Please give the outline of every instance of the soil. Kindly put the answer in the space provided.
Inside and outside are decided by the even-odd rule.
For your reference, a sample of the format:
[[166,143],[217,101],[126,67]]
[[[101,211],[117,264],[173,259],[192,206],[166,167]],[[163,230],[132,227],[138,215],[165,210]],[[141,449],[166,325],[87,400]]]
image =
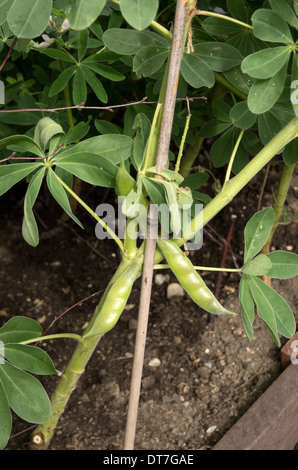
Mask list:
[[[153,289],[135,445],[136,450],[189,450],[210,449],[280,374],[280,351],[261,321],[256,318],[253,341],[249,342],[243,330],[240,316],[211,317],[195,305],[187,296],[167,300],[166,292],[168,283],[176,282],[172,274],[163,285],[154,284]],[[23,210],[22,205],[25,185],[20,184],[0,199],[1,220],[0,237],[1,270],[0,275],[0,327],[13,315],[25,315],[38,320],[45,329],[64,311],[86,297],[104,288],[119,263],[119,254],[112,240],[99,241],[95,236],[94,223],[78,208],[78,215],[85,228],[84,232],[71,221],[59,226],[60,209],[44,188],[36,206],[41,241],[37,248],[32,248],[23,241],[21,234]],[[50,450],[122,450],[123,445],[132,366],[140,289],[140,281],[136,281],[128,306],[114,329],[103,337],[70,399],[50,446]],[[223,249],[223,242],[230,228],[232,215],[236,216],[231,246],[234,255],[228,252],[226,267],[240,266],[243,253],[243,228],[255,211],[265,171],[263,171],[205,228],[203,248],[190,254],[192,260],[195,264],[220,266]],[[100,298],[98,293],[72,309],[53,324],[49,333],[73,332],[80,333],[90,318]],[[287,210],[296,215],[296,220],[289,225],[281,225],[273,241],[273,248],[298,252],[297,225],[298,203],[298,174],[296,174],[287,200]],[[61,339],[45,342],[41,345],[51,356],[58,370],[62,371],[75,348],[72,340]],[[223,275],[219,300],[230,310],[240,313],[238,297],[239,276],[234,273]],[[7,446],[7,450],[25,450],[29,447],[32,426],[14,416],[13,434]],[[272,285],[286,299],[298,318],[298,277],[284,281],[273,281]],[[103,201],[111,202],[112,193],[83,186],[82,198],[94,208]],[[271,169],[261,207],[271,206],[281,164],[276,162]],[[51,376],[40,379],[50,395],[60,377]],[[214,292],[219,274],[202,272],[205,281]]]

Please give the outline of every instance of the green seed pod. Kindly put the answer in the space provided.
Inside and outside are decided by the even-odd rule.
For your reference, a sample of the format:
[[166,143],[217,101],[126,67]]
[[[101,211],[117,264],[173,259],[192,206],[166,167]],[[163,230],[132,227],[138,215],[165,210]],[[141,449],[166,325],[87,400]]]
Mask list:
[[125,165],[123,158],[122,157],[121,162],[117,173],[116,182],[116,192],[118,196],[121,196],[126,197],[131,191],[136,189],[136,183],[134,179],[129,173],[126,168]]
[[158,245],[168,264],[182,286],[195,303],[207,312],[218,315],[229,314],[235,315],[235,313],[227,310],[220,304],[195,269],[189,258],[185,256],[181,250],[173,241],[165,239],[158,240]]
[[127,303],[133,285],[139,274],[143,261],[143,257],[137,257],[126,269],[115,282],[111,287],[104,303],[98,315],[95,319],[90,329],[88,327],[82,338],[102,335],[106,333],[114,327],[119,319]]

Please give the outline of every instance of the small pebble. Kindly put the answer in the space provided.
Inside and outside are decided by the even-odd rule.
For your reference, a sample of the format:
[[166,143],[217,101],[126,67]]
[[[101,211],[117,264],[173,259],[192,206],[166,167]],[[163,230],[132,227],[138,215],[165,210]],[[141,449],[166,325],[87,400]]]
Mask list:
[[153,359],[149,361],[148,366],[151,367],[159,367],[161,365],[161,361],[157,358],[153,358]]
[[169,284],[167,288],[167,298],[170,299],[176,297],[183,297],[185,292],[181,285],[177,283],[171,283],[173,284]]
[[160,285],[164,284],[165,283],[167,279],[165,275],[161,274],[156,274],[154,278],[155,284]]
[[210,436],[216,429],[218,427],[214,426],[209,427],[206,431],[206,434]]

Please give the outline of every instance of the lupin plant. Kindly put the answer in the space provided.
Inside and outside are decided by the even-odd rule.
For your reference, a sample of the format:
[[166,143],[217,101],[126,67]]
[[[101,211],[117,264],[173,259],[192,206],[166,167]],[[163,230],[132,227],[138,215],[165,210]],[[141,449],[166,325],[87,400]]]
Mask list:
[[[38,424],[32,435],[33,448],[47,449],[70,396],[100,340],[115,326],[127,303],[135,281],[143,275],[145,285],[155,269],[170,269],[193,301],[203,310],[215,315],[235,315],[218,302],[197,271],[221,269],[193,266],[187,252],[200,237],[204,226],[213,218],[274,158],[279,158],[284,166],[279,187],[280,201],[283,206],[298,157],[298,83],[297,2],[289,0],[249,1],[214,1],[177,0],[176,4],[160,0],[1,0],[0,23],[2,64],[1,77],[5,86],[5,101],[0,108],[0,195],[25,178],[28,184],[24,200],[23,239],[34,248],[39,244],[39,232],[33,209],[42,186],[46,185],[53,197],[70,219],[83,228],[76,214],[76,205],[80,204],[117,245],[121,255],[121,261],[83,333],[44,334],[41,325],[30,317],[14,316],[0,328],[0,447],[5,448],[12,429],[12,411],[25,421]],[[244,232],[244,265],[231,270],[240,273],[239,293],[240,315],[248,340],[252,340],[255,311],[262,319],[279,347],[281,335],[291,339],[296,329],[295,317],[289,305],[263,278],[287,279],[298,274],[298,254],[281,251],[270,252],[270,242],[280,219],[280,203],[260,210],[247,222]],[[80,182],[113,190],[122,202],[120,209],[126,218],[125,232],[120,237],[81,197]],[[43,340],[69,338],[78,342],[51,399],[35,375],[57,374],[54,363],[41,347]],[[215,178],[212,171],[197,165],[197,157],[205,138],[213,138],[209,162],[221,177]],[[166,222],[159,213],[155,235],[151,237],[154,226],[146,224],[151,208],[168,207]],[[212,174],[214,178],[213,197],[204,193],[202,187]],[[107,111],[112,110],[114,120],[105,119]],[[141,292],[140,311],[145,308]],[[154,251],[147,249],[152,238]],[[173,31],[168,25],[174,21]]]

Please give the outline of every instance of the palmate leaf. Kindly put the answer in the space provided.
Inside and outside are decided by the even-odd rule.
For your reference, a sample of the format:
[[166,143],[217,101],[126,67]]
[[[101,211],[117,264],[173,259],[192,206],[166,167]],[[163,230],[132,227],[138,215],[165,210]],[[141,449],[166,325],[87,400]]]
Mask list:
[[262,114],[270,110],[272,107],[280,97],[283,91],[286,78],[287,69],[287,65],[288,61],[286,62],[279,72],[278,72],[272,77],[265,80],[256,80],[250,89],[247,102],[250,111],[255,114]]
[[11,408],[21,418],[31,423],[43,423],[51,416],[51,405],[47,393],[41,384],[35,377],[5,361],[3,364],[0,364],[0,381],[5,391]]
[[269,286],[263,281],[257,277],[253,276],[249,276],[247,280],[251,294],[256,304],[259,315],[269,327],[278,345],[280,345],[280,341],[278,337],[278,332],[283,336],[290,338],[294,335],[296,328],[296,322],[292,310],[285,300],[271,287]]
[[[123,55],[134,55],[144,47],[148,46],[157,45],[169,45],[166,40],[165,40],[155,33],[147,31],[138,31],[127,29],[110,28],[104,33],[102,38],[106,46],[112,51],[118,54]],[[100,58],[102,55],[100,53]],[[85,61],[89,60],[87,58]]]
[[[6,446],[10,436],[12,427],[12,416],[7,396],[3,387],[0,380],[0,437],[0,450],[3,450]],[[1,368],[1,363],[0,366]]]
[[200,43],[194,46],[195,53],[202,59],[207,63],[210,69],[218,72],[222,72],[227,70],[240,64],[242,60],[242,56],[240,52],[232,46],[225,43],[215,42],[203,42],[205,43]]
[[14,0],[8,13],[7,18],[8,25],[15,36],[19,38],[25,38],[32,39],[42,34],[48,25],[52,7],[52,0],[26,0],[25,2],[22,0]]
[[159,70],[166,60],[169,54],[169,47],[160,45],[156,46],[147,46],[141,49],[135,56],[133,60],[133,71],[139,76],[150,76]]
[[78,105],[82,103],[85,103],[87,98],[87,88],[85,79],[82,71],[82,67],[78,67],[75,72],[74,78],[73,81],[73,101],[75,105]]
[[107,103],[108,99],[107,93],[106,92],[103,86],[92,71],[88,68],[84,66],[81,66],[80,70],[84,79],[89,85],[92,89],[96,95],[98,99],[104,103]]
[[13,186],[31,173],[42,165],[39,163],[15,163],[17,164],[0,165],[0,195],[4,194],[7,191]]
[[49,92],[49,96],[51,97],[55,95],[64,89],[72,77],[75,72],[76,68],[76,66],[71,66],[67,68],[62,72],[61,72],[57,79],[53,83]]
[[255,308],[254,301],[249,289],[247,281],[248,276],[243,275],[240,281],[239,290],[239,296],[241,311],[241,317],[244,329],[247,336],[250,341],[253,339],[253,325],[255,313]]
[[47,184],[50,191],[52,195],[67,214],[82,228],[83,228],[82,224],[81,223],[78,219],[73,213],[70,206],[69,201],[64,188],[57,178],[56,177],[53,170],[51,168],[48,172],[47,177]]
[[5,345],[5,356],[9,362],[20,369],[24,370],[33,374],[40,375],[49,375],[57,373],[57,372],[51,359],[46,352],[39,348],[35,346],[24,345],[22,344],[13,343]]
[[11,343],[15,343],[29,340],[40,336],[43,330],[40,324],[36,321],[30,318],[22,316],[15,316],[8,320],[0,329],[0,340],[5,344]]
[[287,24],[279,14],[274,11],[265,9],[258,9],[252,16],[253,34],[258,38],[262,40],[277,43],[291,43],[293,40],[290,30]]
[[278,73],[288,61],[292,50],[291,46],[278,46],[276,47],[270,48],[255,52],[244,59],[241,65],[242,72],[247,74],[254,78],[261,79],[267,79],[272,77]]
[[209,66],[203,59],[193,52],[192,54],[184,54],[182,59],[181,66],[181,73],[185,81],[194,88],[206,87],[210,88],[214,85],[215,81],[214,75]]
[[121,12],[125,20],[134,28],[138,30],[143,30],[147,28],[154,19],[158,9],[159,4],[159,0],[121,0],[120,5]]
[[265,244],[270,234],[274,221],[274,211],[272,207],[268,207],[254,214],[253,216],[246,225],[244,231],[245,246],[244,247],[244,261],[245,263],[252,259],[254,256],[258,254]]
[[43,167],[35,173],[30,182],[25,196],[24,203],[24,216],[22,226],[22,234],[25,241],[30,245],[34,247],[38,246],[39,240],[39,236],[37,224],[35,219],[34,214],[32,209],[38,195],[46,169],[47,168]]
[[273,10],[277,13],[287,22],[292,26],[297,29],[298,29],[298,19],[294,11],[287,2],[286,0],[269,0],[270,5]]
[[298,255],[294,253],[285,251],[277,250],[266,255],[268,259],[269,259],[271,263],[271,267],[267,274],[268,277],[280,279],[288,279],[298,275]]
[[88,7],[86,4],[85,0],[75,0],[73,5],[71,11],[69,19],[72,30],[83,30],[89,27],[97,18],[100,14],[106,3],[106,0],[88,0]]

